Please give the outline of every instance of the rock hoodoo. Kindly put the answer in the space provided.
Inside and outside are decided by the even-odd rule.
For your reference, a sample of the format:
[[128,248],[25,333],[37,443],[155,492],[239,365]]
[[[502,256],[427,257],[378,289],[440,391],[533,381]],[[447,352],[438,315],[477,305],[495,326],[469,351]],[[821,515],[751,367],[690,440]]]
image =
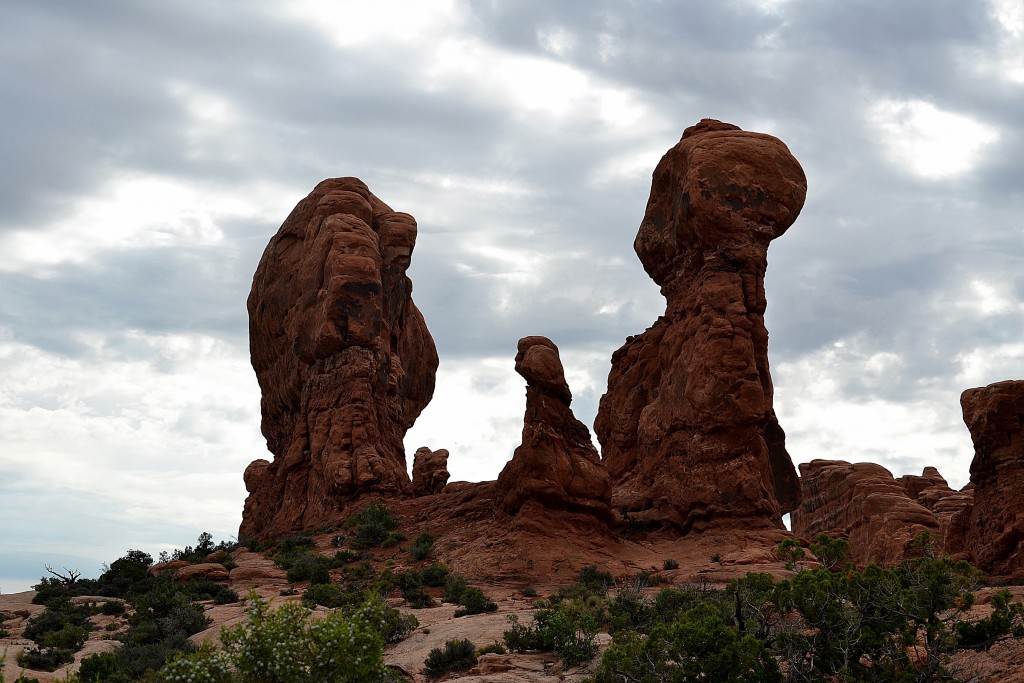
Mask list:
[[926,531],[939,535],[940,524],[932,512],[911,498],[901,481],[895,479],[887,469],[874,463],[853,463],[817,459],[800,465],[802,502],[791,514],[793,534],[811,542],[821,533],[849,538],[851,548],[850,559],[861,566],[870,563],[886,565],[896,564],[911,553],[913,538]]
[[974,504],[961,511],[954,520],[949,545],[965,551],[973,562],[983,569],[998,575],[1019,577],[1024,575],[1024,502],[1021,497],[1024,486],[1024,380],[1007,380],[979,388],[967,389],[961,396],[963,418],[971,434],[976,453],[970,467],[970,478],[974,491]]
[[449,451],[445,449],[434,451],[427,447],[421,447],[415,451],[412,474],[412,488],[413,494],[419,496],[440,493],[444,488],[450,476],[447,466]]
[[416,238],[416,222],[410,215],[392,210],[355,177],[324,180],[298,204],[269,243],[257,268],[248,302],[251,358],[262,392],[262,429],[274,461],[257,460],[245,470],[247,497],[239,537],[263,537],[337,521],[339,512],[356,492],[409,493],[410,487],[402,438],[432,397],[438,357],[423,317],[411,299],[412,283],[406,275]]
[[522,442],[496,480],[495,494],[500,507],[510,514],[515,514],[528,502],[533,501],[547,508],[590,513],[607,520],[610,510],[611,490],[609,478],[603,467],[586,426],[575,417],[570,407],[572,396],[566,381],[556,345],[544,336],[528,336],[519,340],[515,368],[527,381],[527,397]]
[[781,141],[769,135],[743,131],[730,124],[706,119],[685,131],[682,140],[664,156],[654,172],[651,195],[633,248],[667,300],[666,312],[647,331],[631,339],[613,355],[607,393],[602,398],[595,425],[605,464],[615,486],[614,506],[627,508],[636,518],[654,521],[681,531],[699,530],[718,520],[781,528],[781,514],[794,508],[799,502],[799,484],[773,409],[773,389],[768,364],[764,282],[769,242],[786,232],[802,209],[807,182],[800,165]]

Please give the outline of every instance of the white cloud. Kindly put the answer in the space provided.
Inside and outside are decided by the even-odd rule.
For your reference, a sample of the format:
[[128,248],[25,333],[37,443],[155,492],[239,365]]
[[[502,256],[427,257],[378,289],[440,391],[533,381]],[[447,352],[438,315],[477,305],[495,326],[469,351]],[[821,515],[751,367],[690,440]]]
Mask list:
[[213,246],[224,239],[218,221],[228,218],[281,218],[294,202],[296,192],[268,184],[253,186],[211,187],[201,182],[166,176],[121,172],[112,178],[93,195],[79,198],[66,209],[65,216],[46,225],[0,234],[0,252],[5,255],[0,264],[0,272],[27,273],[37,277],[52,276],[62,264],[80,264],[89,262],[106,250],[123,251],[160,248]]
[[924,101],[883,99],[873,104],[868,111],[869,122],[875,127],[886,153],[894,163],[925,179],[934,180],[959,176],[971,170],[979,163],[986,148],[999,139],[998,130],[969,116],[940,110],[932,104]]

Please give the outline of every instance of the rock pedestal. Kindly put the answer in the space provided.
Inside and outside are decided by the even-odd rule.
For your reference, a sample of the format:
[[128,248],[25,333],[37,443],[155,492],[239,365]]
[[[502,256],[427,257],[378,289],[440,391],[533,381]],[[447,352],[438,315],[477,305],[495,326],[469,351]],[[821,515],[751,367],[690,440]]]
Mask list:
[[613,356],[607,391],[602,399],[595,424],[606,467],[614,485],[613,507],[627,509],[633,518],[656,522],[684,533],[719,522],[781,528],[781,515],[798,505],[800,486],[773,408],[773,389],[768,364],[764,282],[769,242],[786,232],[801,211],[807,182],[799,164],[782,142],[772,136],[744,131],[733,125],[706,119],[686,130],[681,141],[664,156],[655,171],[648,206],[633,247],[667,300],[666,312],[646,332],[631,338]]
[[535,502],[548,509],[586,512],[606,520],[610,518],[611,487],[610,482],[585,425],[575,418],[570,407],[572,396],[566,381],[556,345],[545,337],[531,336],[519,340],[515,368],[527,381],[527,396],[522,442],[498,477],[495,487],[497,504],[508,514],[517,514],[527,502]]
[[262,392],[262,429],[274,461],[255,461],[245,472],[247,497],[239,538],[280,535],[337,521],[339,513],[356,494],[369,491],[401,495],[411,491],[402,438],[432,397],[438,357],[424,320],[411,298],[412,284],[406,275],[416,239],[416,222],[410,215],[392,210],[355,177],[324,180],[298,204],[269,243],[257,269],[248,301],[251,358]]

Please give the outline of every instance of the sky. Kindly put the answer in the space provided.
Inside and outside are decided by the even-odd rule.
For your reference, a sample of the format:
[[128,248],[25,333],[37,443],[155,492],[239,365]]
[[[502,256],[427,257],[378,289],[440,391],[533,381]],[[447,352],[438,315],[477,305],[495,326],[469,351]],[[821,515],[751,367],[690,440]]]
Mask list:
[[665,302],[631,250],[656,163],[690,125],[707,116],[781,138],[809,177],[807,203],[793,228],[771,245],[766,283],[775,407],[795,463],[825,458],[881,463],[897,476],[936,465],[955,488],[967,484],[973,449],[958,406],[962,390],[1024,375],[1024,1],[905,0],[539,1],[175,0],[6,0],[0,4],[0,534],[0,593],[27,589],[51,564],[93,575],[130,548],[156,553],[194,543],[202,530],[226,540],[237,534],[245,492],[241,474],[251,459],[270,457],[260,432],[259,390],[248,359],[246,299],[261,251],[294,205],[325,177],[357,175],[389,206],[417,217],[419,236],[410,271],[415,295],[442,357],[433,401],[406,438],[406,449],[448,448],[452,480],[493,480],[520,441],[525,383],[512,367],[519,337],[544,334],[559,346],[578,417],[591,426],[615,349],[663,313]]

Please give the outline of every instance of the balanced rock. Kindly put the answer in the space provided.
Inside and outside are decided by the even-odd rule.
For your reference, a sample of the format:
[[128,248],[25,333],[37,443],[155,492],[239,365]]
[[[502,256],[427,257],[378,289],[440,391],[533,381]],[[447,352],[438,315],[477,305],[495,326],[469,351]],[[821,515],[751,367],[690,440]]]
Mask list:
[[798,508],[791,512],[793,534],[811,542],[821,533],[848,538],[850,544],[851,560],[860,565],[871,563],[894,565],[912,553],[914,538],[926,531],[938,535],[941,528],[934,515],[927,509],[910,498],[904,488],[886,468],[873,463],[854,463],[817,459],[800,465],[800,479],[802,486],[802,499]]
[[613,355],[607,393],[603,396],[594,426],[615,488],[614,506],[627,508],[634,517],[668,525],[684,533],[706,527],[714,520],[781,528],[781,515],[797,506],[801,489],[773,408],[773,388],[768,365],[764,280],[769,242],[783,234],[797,218],[807,193],[803,170],[783,142],[769,135],[743,131],[732,125],[706,119],[686,130],[680,142],[665,154],[655,170],[649,202],[633,248],[667,300],[666,312],[647,331],[631,339]]
[[447,467],[449,452],[445,448],[434,451],[427,447],[421,447],[415,452],[414,457],[412,475],[412,490],[414,495],[420,496],[441,493],[450,477]]
[[336,521],[346,502],[365,490],[401,495],[411,491],[402,438],[432,397],[438,357],[424,320],[411,298],[412,284],[406,275],[416,239],[416,222],[410,215],[392,210],[355,177],[324,180],[298,204],[269,243],[257,268],[248,302],[251,358],[262,393],[262,429],[274,462],[256,461],[244,473],[248,495],[239,534],[243,539],[279,535]]
[[593,444],[587,427],[575,417],[570,407],[572,396],[566,381],[557,346],[546,337],[528,336],[519,340],[515,368],[527,381],[527,395],[522,442],[501,472],[495,486],[495,494],[500,507],[510,514],[516,514],[527,503],[533,501],[546,508],[591,513],[601,518],[610,518],[611,483]]
[[1024,455],[1024,380],[1007,380],[979,388],[967,389],[961,396],[963,418],[971,434],[975,452],[970,468],[970,478],[974,493],[973,505],[961,512],[954,524],[958,532],[955,538],[950,538],[950,547],[964,549],[976,565],[993,574],[1018,577],[1024,576]]

